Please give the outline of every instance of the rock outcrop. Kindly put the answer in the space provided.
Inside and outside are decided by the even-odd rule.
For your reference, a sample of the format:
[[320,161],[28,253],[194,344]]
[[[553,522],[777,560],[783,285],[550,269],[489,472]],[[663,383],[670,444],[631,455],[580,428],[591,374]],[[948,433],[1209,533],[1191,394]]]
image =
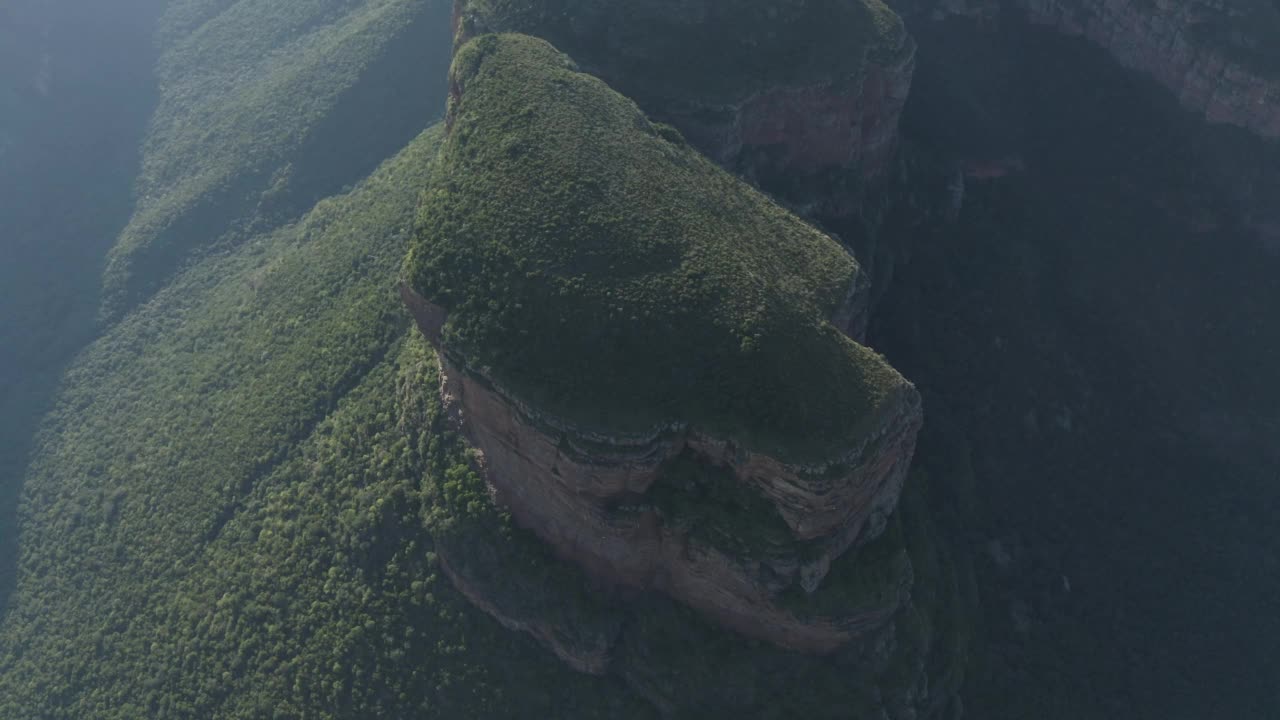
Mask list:
[[743,167],[754,174],[777,178],[810,176],[833,169],[859,168],[865,180],[882,178],[898,146],[898,122],[910,88],[914,57],[914,44],[909,35],[902,34],[899,46],[891,51],[884,62],[868,62],[861,76],[846,88],[840,81],[804,87],[776,87],[752,96],[736,107],[726,108],[719,127],[713,126],[706,133],[696,112],[675,121],[698,143],[707,145],[715,157],[728,166]]
[[[619,591],[660,591],[722,625],[788,649],[823,655],[886,625],[910,597],[910,564],[874,584],[831,590],[824,583],[835,560],[881,534],[902,490],[922,420],[920,395],[884,359],[852,341],[866,297],[859,268],[839,244],[711,163],[540,39],[510,34],[475,37],[455,55],[440,185],[426,193],[402,299],[440,356],[443,407],[477,453],[475,464],[501,506],[563,558]],[[561,643],[533,618],[505,612],[456,571],[461,587],[508,626],[526,630],[583,670],[600,667],[595,643]],[[813,606],[808,597],[844,593],[844,601]]]
[[[196,26],[187,28],[177,7],[164,19],[163,60],[157,71],[159,93],[137,180],[137,207],[110,252],[103,274],[103,318],[115,319],[149,297],[186,261],[213,243],[245,237],[245,231],[297,217],[314,203],[371,172],[379,162],[411,139],[438,114],[444,80],[421,71],[448,62],[451,49],[448,5],[414,0],[399,0],[379,5],[360,4],[340,7],[318,2],[299,8],[290,22],[277,24],[258,18],[259,6],[236,3],[190,17]],[[244,55],[228,60],[214,48],[240,46]],[[385,104],[396,111],[369,111]],[[273,52],[286,45],[295,48],[292,52]]]
[[[1031,21],[1052,26],[1067,34],[1082,35],[1108,51],[1122,65],[1148,74],[1173,92],[1184,107],[1202,114],[1210,122],[1237,125],[1265,138],[1280,138],[1280,66],[1268,72],[1266,60],[1246,61],[1248,55],[1273,51],[1276,38],[1263,29],[1270,18],[1259,27],[1226,28],[1250,23],[1250,10],[1228,0],[1162,0],[1153,3],[1141,0],[1024,0]],[[1224,32],[1230,37],[1217,41],[1210,35]]]
[[[1149,76],[1176,96],[1180,104],[1209,122],[1238,126],[1264,139],[1280,139],[1280,46],[1275,39],[1280,32],[1280,10],[1263,4],[1237,0],[1017,0],[1010,6],[1034,25],[1045,26],[1069,36],[1080,36],[1107,52],[1120,65]],[[991,0],[896,0],[893,7],[908,16],[938,20],[958,16],[975,19],[981,27],[991,28],[1001,21],[1001,5]]]
[[[829,653],[865,631],[883,626],[907,597],[909,582],[891,602],[867,608],[852,608],[841,617],[804,617],[778,606],[775,596],[798,587],[809,593],[819,588],[832,562],[857,541],[877,537],[901,493],[921,421],[920,397],[905,383],[863,443],[829,465],[810,467],[787,464],[677,422],[645,436],[611,436],[586,430],[532,408],[486,376],[459,368],[439,344],[445,312],[405,286],[401,292],[421,331],[438,346],[441,360],[441,394],[447,410],[479,455],[482,473],[518,522],[552,545],[561,556],[586,568],[592,575],[631,589],[662,591],[742,633],[799,651]],[[683,456],[701,467],[728,470],[731,480],[765,497],[790,534],[773,532],[771,537],[733,539],[750,547],[721,548],[699,533],[706,518],[684,518],[650,494]],[[765,524],[772,518],[767,515],[748,520]]]
[[916,45],[897,16],[878,0],[833,4],[807,0],[746,6],[730,0],[611,2],[600,0],[546,0],[505,5],[458,0],[455,9],[458,44],[483,32],[518,32],[544,37],[642,106],[653,117],[676,126],[695,147],[725,167],[754,180],[771,191],[827,214],[855,213],[859,188],[883,178],[898,145],[898,121],[910,89]]

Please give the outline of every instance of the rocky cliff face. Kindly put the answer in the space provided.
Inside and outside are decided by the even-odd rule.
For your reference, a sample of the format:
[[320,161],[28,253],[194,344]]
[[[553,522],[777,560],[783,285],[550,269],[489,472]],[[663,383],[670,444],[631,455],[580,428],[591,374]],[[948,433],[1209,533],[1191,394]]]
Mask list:
[[[759,89],[735,101],[723,103],[672,102],[655,113],[680,129],[696,147],[719,163],[761,183],[765,187],[780,188],[851,169],[862,182],[873,183],[883,178],[898,146],[898,122],[911,85],[915,47],[909,35],[903,34],[884,60],[867,62],[858,75],[810,84],[780,85]],[[835,215],[854,211],[855,198],[820,198],[817,210]]]
[[[862,75],[845,88],[838,83],[801,87],[778,87],[758,93],[724,116],[723,135],[728,140],[712,146],[714,155],[728,165],[743,165],[756,174],[774,177],[813,175],[827,170],[859,167],[865,179],[881,178],[897,146],[899,118],[909,92],[914,62],[914,44],[905,33],[884,62],[868,62]],[[698,116],[679,118],[697,140]]]
[[1250,62],[1244,58],[1276,42],[1257,26],[1228,31],[1229,37],[1220,43],[1207,35],[1225,26],[1250,20],[1249,11],[1225,0],[1189,1],[1162,0],[1156,3],[1133,0],[1026,0],[1027,11],[1032,22],[1051,25],[1068,34],[1081,35],[1109,51],[1120,64],[1150,75],[1177,95],[1184,107],[1202,114],[1210,122],[1237,125],[1263,137],[1280,138],[1280,73],[1268,72],[1265,59]]
[[[1149,76],[1173,93],[1183,107],[1204,117],[1208,122],[1239,126],[1266,140],[1280,137],[1280,48],[1275,39],[1280,32],[1280,9],[1247,0],[1019,0],[1012,5],[1033,24],[1047,26],[1069,36],[1080,36],[1107,51],[1120,65]],[[956,15],[971,18],[989,29],[1000,21],[1000,5],[989,0],[943,0],[939,2],[898,0],[893,7],[908,16],[938,20]]]
[[[455,52],[438,185],[424,193],[401,296],[422,334],[437,349],[442,417],[474,449],[472,491],[459,507],[492,507],[520,530],[507,538],[491,536],[492,521],[470,521],[438,534],[436,550],[459,591],[508,628],[526,633],[583,673],[619,675],[661,708],[674,707],[651,646],[632,629],[657,603],[675,607],[738,642],[748,638],[769,652],[821,656],[854,672],[859,687],[878,687],[889,657],[904,663],[884,685],[889,695],[917,693],[927,647],[913,602],[914,566],[894,519],[922,423],[922,401],[915,388],[875,353],[853,341],[866,326],[867,280],[841,245],[708,160],[669,128],[649,121],[639,106],[543,40],[517,33],[475,35]],[[572,568],[593,590],[579,593],[581,581],[538,579],[531,566]],[[752,121],[752,136],[788,141],[788,122]],[[715,104],[741,91],[742,79],[726,76],[730,88],[702,89]],[[798,112],[777,95],[755,118]],[[464,9],[456,16],[461,39],[477,29]],[[800,142],[797,163],[822,154]]]
[[[639,103],[651,116],[676,126],[699,151],[770,190],[825,214],[845,214],[857,211],[858,188],[882,179],[898,145],[898,121],[910,89],[916,45],[897,16],[877,0],[832,6],[808,0],[748,7],[727,1],[609,3],[598,0],[567,0],[506,4],[456,0],[455,17],[459,44],[480,33],[513,31],[544,37]],[[839,178],[837,195],[829,194],[833,178]],[[814,190],[826,186],[826,197]]]
[[[920,396],[905,382],[862,443],[836,461],[816,468],[787,464],[680,423],[655,429],[649,436],[620,436],[589,432],[532,408],[481,374],[459,368],[442,349],[441,395],[456,424],[480,453],[482,473],[517,521],[554,547],[558,554],[610,583],[632,589],[661,591],[741,633],[801,652],[827,653],[888,621],[909,596],[909,577],[895,592],[868,607],[850,607],[835,615],[795,613],[779,604],[778,597],[787,591],[812,593],[820,587],[833,561],[855,544],[878,536],[899,498],[921,422]],[[746,519],[740,535],[729,539],[709,516],[690,516],[670,501],[672,464],[682,461],[728,473],[727,482],[748,488],[766,501],[764,513]],[[445,313],[406,287],[401,291],[423,334],[437,344]],[[599,662],[574,656],[573,665],[592,668]]]

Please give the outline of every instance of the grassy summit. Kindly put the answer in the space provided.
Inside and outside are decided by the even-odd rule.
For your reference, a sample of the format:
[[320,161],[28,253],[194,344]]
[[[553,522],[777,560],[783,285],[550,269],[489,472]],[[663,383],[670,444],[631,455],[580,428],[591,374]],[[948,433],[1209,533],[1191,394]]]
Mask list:
[[451,310],[444,343],[462,360],[540,407],[593,428],[634,432],[677,419],[742,440],[753,448],[796,459],[825,459],[854,443],[884,400],[905,382],[880,356],[846,338],[826,319],[843,300],[858,269],[855,262],[837,243],[687,147],[674,131],[648,121],[638,108],[543,41],[518,35],[489,35],[472,40],[455,58],[453,73],[462,95],[451,108],[453,128],[443,145],[435,186],[425,195],[408,272],[419,291]]

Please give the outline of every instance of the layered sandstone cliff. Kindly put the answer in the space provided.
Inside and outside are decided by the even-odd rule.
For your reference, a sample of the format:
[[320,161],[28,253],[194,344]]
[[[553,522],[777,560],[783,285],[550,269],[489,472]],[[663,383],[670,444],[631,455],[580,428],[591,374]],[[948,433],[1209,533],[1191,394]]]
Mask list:
[[[1249,0],[1017,0],[1010,6],[1034,25],[1050,27],[1065,35],[1082,37],[1107,52],[1120,65],[1150,77],[1174,94],[1182,106],[1212,123],[1235,125],[1268,140],[1280,136],[1280,9]],[[939,20],[954,16],[969,17],[988,29],[1001,20],[1001,5],[990,0],[895,0],[894,8],[914,18]]]
[[[823,655],[884,626],[909,599],[910,564],[875,582],[829,590],[825,581],[836,560],[882,533],[902,491],[922,419],[920,395],[883,358],[852,340],[864,318],[865,290],[859,265],[839,244],[712,163],[541,39],[490,33],[467,42],[455,55],[440,182],[425,195],[402,298],[441,359],[441,397],[452,423],[477,451],[475,464],[500,506],[563,558],[614,590],[662,592],[723,626],[791,650]],[[570,642],[535,614],[509,611],[482,590],[485,581],[445,543],[441,550],[456,582],[482,608],[537,637],[577,668],[596,671],[608,632]],[[815,605],[805,601],[816,594],[844,599]]]
[[[1252,11],[1243,3],[1220,0],[1160,0],[1154,3],[1142,0],[1024,0],[1032,22],[1051,25],[1067,34],[1082,35],[1108,51],[1121,65],[1146,73],[1171,90],[1186,108],[1202,114],[1210,122],[1237,125],[1266,138],[1280,137],[1280,67],[1269,71],[1266,59],[1248,60],[1249,55],[1273,52],[1277,38],[1267,36],[1267,24],[1228,30],[1229,26],[1249,23]],[[1219,41],[1210,35],[1224,32],[1228,37]],[[1272,9],[1263,22],[1271,21]]]
[[[778,597],[788,591],[812,593],[820,587],[833,561],[855,544],[877,537],[900,497],[922,418],[919,396],[909,384],[902,384],[861,443],[821,467],[788,464],[676,421],[645,435],[614,435],[589,431],[531,407],[482,373],[462,369],[439,344],[446,314],[405,285],[401,293],[421,332],[437,345],[441,362],[441,396],[454,424],[477,450],[480,471],[516,520],[554,547],[560,556],[585,568],[593,576],[634,590],[659,590],[744,634],[802,652],[827,653],[888,621],[909,595],[909,578],[892,594],[867,607],[849,607],[837,615],[798,613],[779,604]],[[718,473],[765,501],[753,507],[733,504],[727,513],[753,513],[736,528],[718,526],[716,519],[669,501],[671,494],[689,490],[671,477],[678,462],[695,475]],[[556,652],[581,668],[597,667],[600,661],[581,658],[560,648]],[[551,634],[508,620],[556,647]],[[715,503],[721,499],[700,494],[694,502]]]
[[[459,44],[483,32],[519,32],[546,38],[641,105],[653,117],[676,126],[694,146],[720,164],[796,201],[819,205],[814,209],[829,215],[856,212],[857,185],[883,178],[898,145],[898,121],[910,89],[916,45],[898,17],[878,0],[833,4],[807,0],[749,5],[723,0],[618,3],[599,0],[551,0],[507,4],[457,0],[455,16]],[[845,196],[832,196],[833,185]]]

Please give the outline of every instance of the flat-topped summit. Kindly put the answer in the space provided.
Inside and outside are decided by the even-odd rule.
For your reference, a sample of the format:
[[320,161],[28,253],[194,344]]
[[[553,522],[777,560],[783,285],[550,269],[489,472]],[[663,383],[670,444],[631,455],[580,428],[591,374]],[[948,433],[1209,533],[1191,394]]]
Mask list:
[[486,36],[464,47],[455,60],[449,134],[440,162],[441,182],[425,196],[420,233],[409,267],[413,285],[427,299],[450,310],[443,343],[454,356],[533,405],[585,428],[618,433],[645,433],[682,420],[772,455],[819,464],[839,458],[908,384],[878,355],[848,338],[832,323],[858,282],[858,264],[838,243],[699,155],[672,130],[650,122],[636,105],[577,68],[544,41],[518,36]]

